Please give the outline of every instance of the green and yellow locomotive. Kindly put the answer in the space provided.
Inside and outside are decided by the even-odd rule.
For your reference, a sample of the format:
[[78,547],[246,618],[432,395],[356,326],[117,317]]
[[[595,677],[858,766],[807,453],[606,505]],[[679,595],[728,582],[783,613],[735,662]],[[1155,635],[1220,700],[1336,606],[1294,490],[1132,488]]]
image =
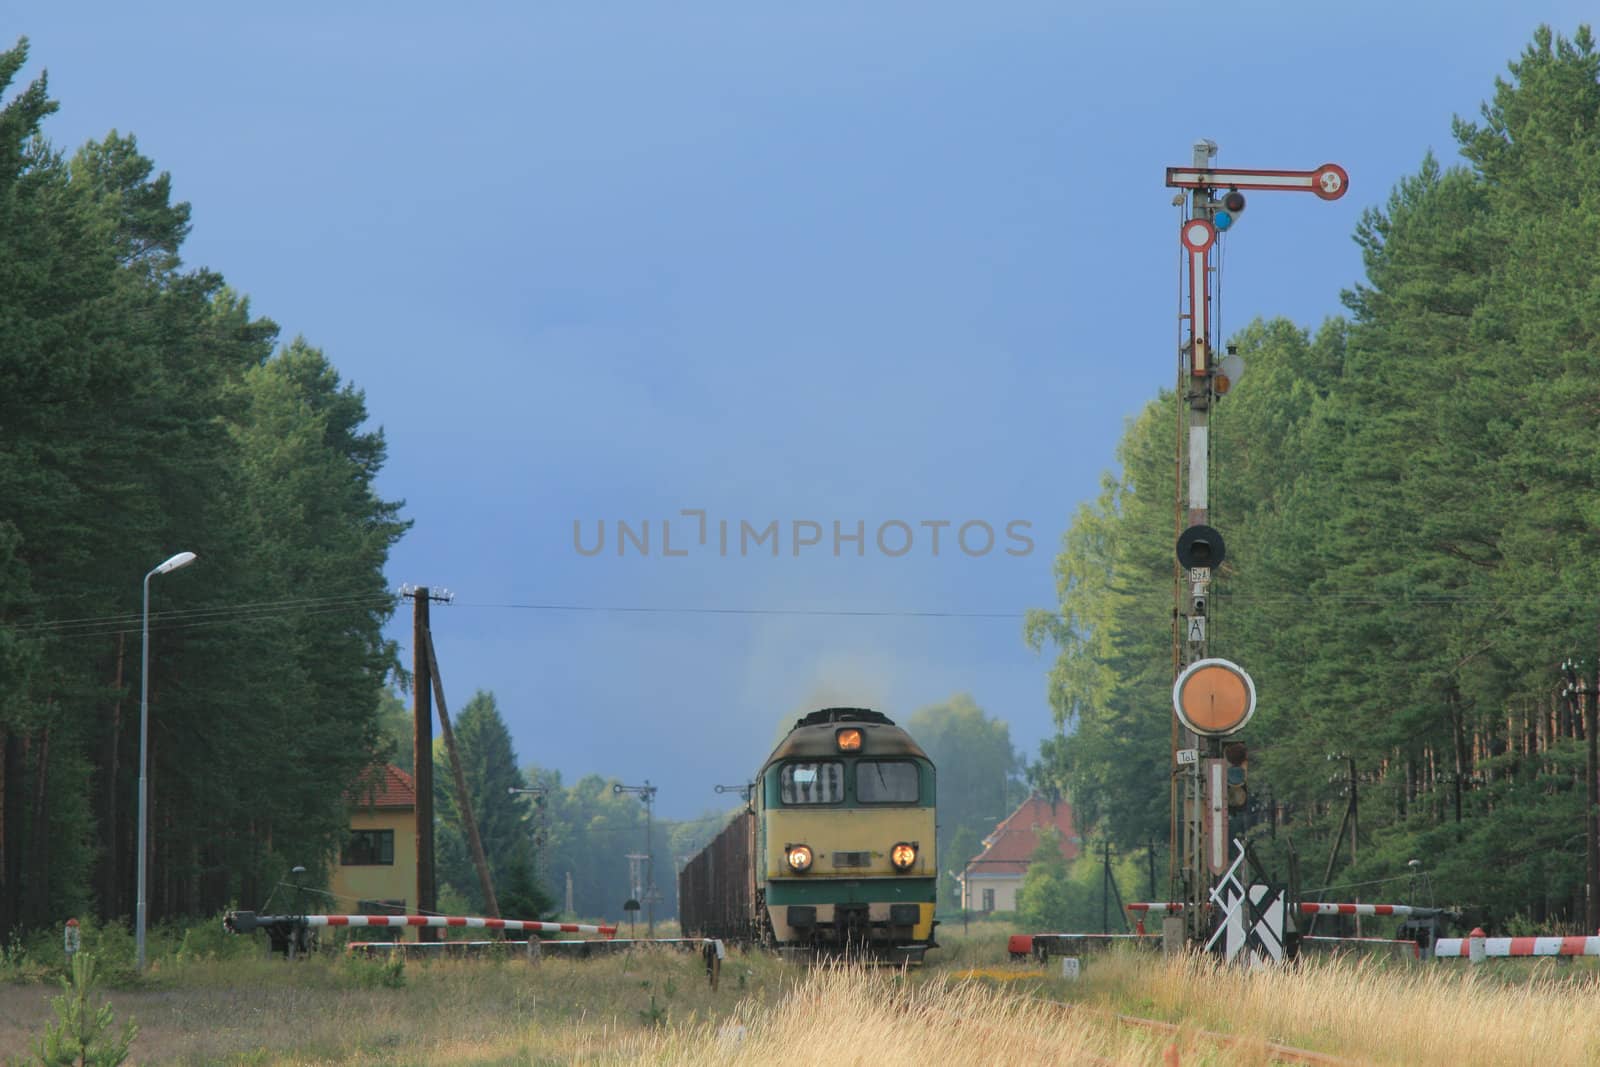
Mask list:
[[765,761],[754,782],[749,806],[680,873],[679,899],[684,933],[700,936],[759,939],[786,948],[860,952],[898,960],[920,958],[933,942],[937,873],[935,846],[936,775],[932,762],[906,732],[881,713],[859,708],[828,708],[803,716]]

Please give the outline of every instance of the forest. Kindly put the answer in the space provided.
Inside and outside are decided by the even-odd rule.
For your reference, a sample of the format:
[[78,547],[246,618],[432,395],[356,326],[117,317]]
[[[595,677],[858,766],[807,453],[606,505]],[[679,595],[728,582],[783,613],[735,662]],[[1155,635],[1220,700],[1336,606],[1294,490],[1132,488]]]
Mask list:
[[346,825],[341,792],[370,760],[378,737],[377,702],[395,655],[380,631],[394,604],[382,571],[390,548],[406,529],[399,502],[381,499],[372,487],[386,455],[382,433],[367,429],[365,404],[318,349],[299,337],[279,345],[279,331],[213,270],[186,267],[180,256],[191,214],[131,137],[114,132],[67,155],[50,144],[40,125],[55,108],[43,77],[11,92],[28,50],[23,40],[0,61],[0,318],[0,785],[0,932],[77,914],[133,915],[140,726],[141,577],[175,553],[205,548],[195,565],[151,579],[149,757],[152,918],[213,913],[234,899],[260,900],[291,864],[331,853]]
[[[1336,885],[1370,900],[1408,891],[1423,873],[1438,904],[1465,907],[1495,923],[1546,927],[1584,920],[1586,794],[1584,712],[1600,694],[1600,210],[1600,57],[1587,27],[1569,39],[1540,28],[1475,119],[1453,123],[1461,160],[1446,165],[1429,153],[1357,227],[1366,279],[1343,297],[1348,313],[1309,331],[1285,320],[1257,321],[1232,338],[1248,370],[1215,409],[1211,520],[1229,546],[1212,592],[1211,653],[1237,661],[1255,678],[1260,708],[1246,730],[1251,837],[1282,873],[1294,849],[1306,890]],[[1030,640],[1058,651],[1049,690],[1060,733],[1045,745],[1035,778],[1072,792],[1080,814],[1129,849],[1168,840],[1175,518],[1174,396],[1166,393],[1132,419],[1118,447],[1119,470],[1074,515],[1055,568],[1061,607],[1029,619]]]

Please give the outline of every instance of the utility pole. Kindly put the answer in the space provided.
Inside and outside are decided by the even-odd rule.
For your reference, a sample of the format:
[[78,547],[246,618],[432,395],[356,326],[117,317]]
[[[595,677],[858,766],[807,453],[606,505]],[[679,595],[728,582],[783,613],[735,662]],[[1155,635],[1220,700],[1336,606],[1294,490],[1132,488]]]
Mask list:
[[[1348,771],[1349,807],[1351,864],[1354,868],[1358,858],[1357,844],[1359,815],[1358,802],[1358,778],[1354,756],[1347,756]],[[1355,937],[1362,937],[1362,917],[1358,910],[1355,916]],[[1360,896],[1358,892],[1355,903],[1360,903]]]
[[1587,810],[1586,817],[1587,900],[1585,933],[1600,930],[1600,778],[1600,755],[1597,751],[1597,735],[1600,725],[1600,679],[1592,686],[1588,684],[1588,678],[1579,676],[1578,699],[1583,708],[1586,749]]
[[[414,732],[413,773],[415,793],[417,871],[416,904],[418,914],[432,914],[437,908],[436,882],[434,865],[432,733],[432,674],[429,655],[430,634],[429,607],[431,602],[448,603],[451,597],[447,590],[434,595],[427,586],[416,587],[403,585],[400,594],[413,600],[413,725]],[[434,941],[439,939],[437,928],[421,927],[418,931],[419,941]]]
[[1153,838],[1148,843],[1147,856],[1149,879],[1149,900],[1157,900],[1155,848],[1155,842]]
[[1109,934],[1109,911],[1110,851],[1110,844],[1107,840],[1103,846],[1102,901],[1102,934]]
[[1600,932],[1600,776],[1600,748],[1597,744],[1597,711],[1600,707],[1600,679],[1591,695],[1588,681],[1579,662],[1570,658],[1560,665],[1565,681],[1563,695],[1577,716],[1581,716],[1585,738],[1586,811],[1585,816],[1586,863],[1584,933]]
[[[1190,191],[1190,211],[1179,227],[1188,276],[1187,303],[1188,340],[1180,349],[1177,467],[1181,503],[1186,489],[1187,525],[1178,539],[1173,663],[1174,675],[1173,828],[1174,899],[1184,900],[1186,931],[1191,941],[1204,938],[1211,876],[1227,866],[1226,810],[1219,797],[1227,773],[1220,758],[1225,730],[1193,728],[1199,723],[1176,710],[1183,699],[1178,690],[1198,667],[1210,661],[1208,626],[1211,620],[1209,585],[1225,554],[1222,536],[1209,526],[1209,411],[1232,384],[1215,354],[1211,305],[1211,249],[1245,209],[1245,189],[1306,191],[1326,200],[1338,199],[1348,189],[1348,176],[1339,166],[1327,163],[1313,171],[1215,169],[1212,165],[1218,146],[1205,138],[1193,143],[1192,166],[1167,168],[1166,186]],[[1195,696],[1218,684],[1242,701],[1245,689],[1252,712],[1255,692],[1247,674],[1230,664],[1225,672],[1212,671],[1199,681]],[[1182,842],[1176,839],[1180,802],[1183,815]],[[1205,781],[1211,781],[1208,802]]]
[[431,637],[431,629],[426,635],[427,655],[434,697],[437,707],[441,731],[451,765],[458,805],[489,916],[495,918],[501,917],[498,903],[472,805],[449,717],[436,654]]

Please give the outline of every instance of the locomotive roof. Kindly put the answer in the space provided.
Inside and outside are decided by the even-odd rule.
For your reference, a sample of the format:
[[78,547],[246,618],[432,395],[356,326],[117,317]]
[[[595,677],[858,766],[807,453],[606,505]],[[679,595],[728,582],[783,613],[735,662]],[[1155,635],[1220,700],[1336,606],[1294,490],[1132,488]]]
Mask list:
[[889,755],[927,758],[925,753],[907,732],[882,713],[862,708],[827,708],[810,713],[800,718],[768,758],[767,764],[786,758],[839,756],[835,735],[842,725],[859,727],[864,735],[861,752],[851,754],[869,757]]

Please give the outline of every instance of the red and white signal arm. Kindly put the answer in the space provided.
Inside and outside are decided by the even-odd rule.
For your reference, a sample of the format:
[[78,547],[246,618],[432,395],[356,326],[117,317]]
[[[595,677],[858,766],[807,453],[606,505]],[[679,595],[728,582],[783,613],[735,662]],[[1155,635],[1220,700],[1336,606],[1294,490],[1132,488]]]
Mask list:
[[1253,680],[1241,667],[1225,659],[1207,658],[1195,662],[1185,669],[1174,682],[1172,693],[1174,711],[1185,727],[1202,736],[1221,737],[1238,731],[1251,719],[1256,705],[1256,694]]
[[1168,167],[1166,183],[1167,187],[1188,188],[1295,191],[1310,192],[1324,200],[1337,200],[1345,194],[1349,185],[1348,173],[1338,164],[1326,163],[1310,171],[1247,169],[1224,169]]

